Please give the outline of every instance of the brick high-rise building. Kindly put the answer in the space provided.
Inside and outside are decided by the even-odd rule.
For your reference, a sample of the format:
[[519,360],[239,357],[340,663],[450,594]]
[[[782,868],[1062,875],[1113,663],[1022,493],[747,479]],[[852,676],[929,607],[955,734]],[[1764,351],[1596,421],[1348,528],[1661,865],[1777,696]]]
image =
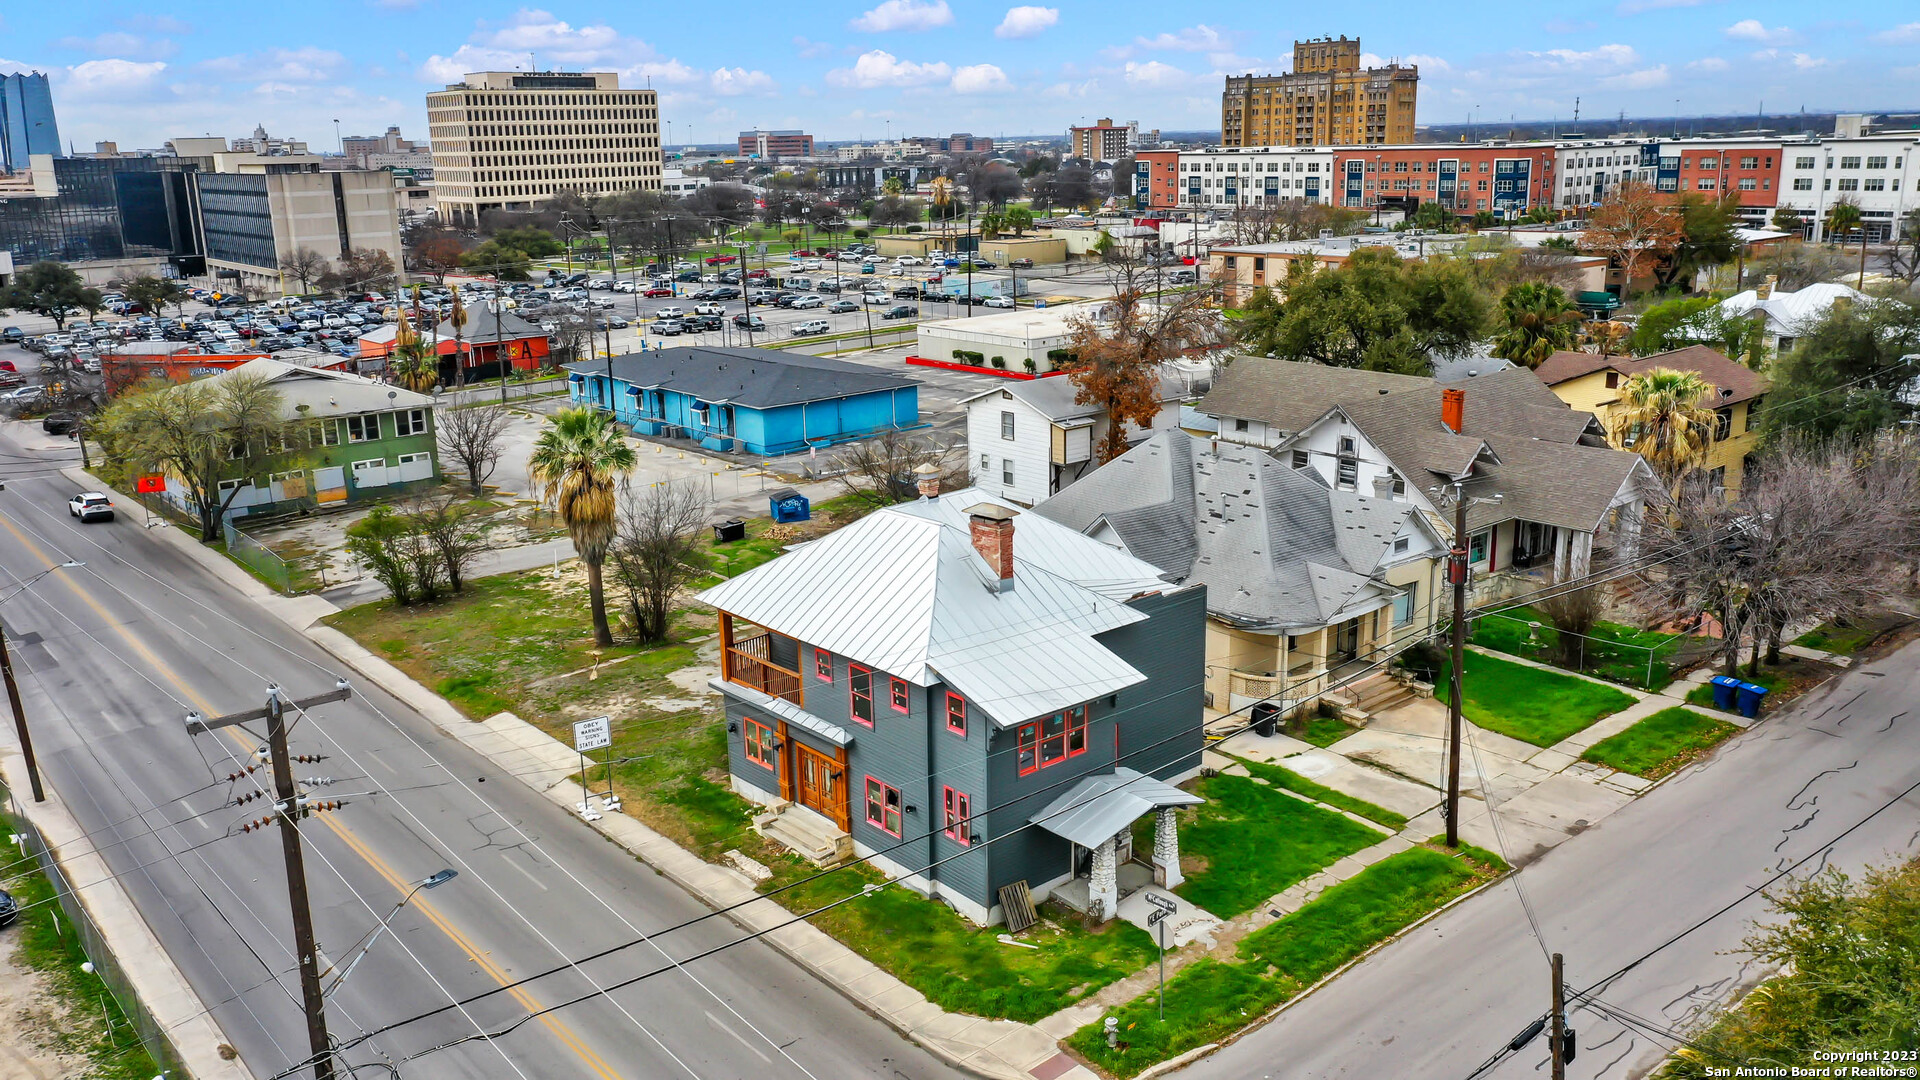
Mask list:
[[800,157],[812,157],[814,150],[814,141],[812,135],[799,130],[771,130],[757,129],[738,133],[737,148],[739,156],[767,160]]
[[1227,77],[1222,99],[1222,147],[1402,144],[1413,142],[1418,79],[1417,66],[1391,63],[1381,67],[1361,68],[1360,40],[1340,37],[1295,42],[1293,72],[1277,75]]
[[650,89],[620,89],[617,73],[485,72],[467,74],[463,82],[427,95],[429,129],[436,180],[435,198],[443,218],[473,223],[486,210],[529,207],[563,191],[593,194],[630,190],[659,190],[662,182],[657,93]]

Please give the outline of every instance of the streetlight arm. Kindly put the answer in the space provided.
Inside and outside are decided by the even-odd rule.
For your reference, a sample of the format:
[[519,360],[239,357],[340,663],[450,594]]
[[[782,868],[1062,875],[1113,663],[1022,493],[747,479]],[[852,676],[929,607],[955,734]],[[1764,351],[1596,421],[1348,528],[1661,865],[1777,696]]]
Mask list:
[[403,909],[420,890],[435,888],[458,875],[456,870],[444,869],[425,879],[415,883],[394,907],[381,920],[373,930],[347,951],[352,958],[347,965],[322,992],[324,996],[329,996],[340,988],[386,930],[394,917]]

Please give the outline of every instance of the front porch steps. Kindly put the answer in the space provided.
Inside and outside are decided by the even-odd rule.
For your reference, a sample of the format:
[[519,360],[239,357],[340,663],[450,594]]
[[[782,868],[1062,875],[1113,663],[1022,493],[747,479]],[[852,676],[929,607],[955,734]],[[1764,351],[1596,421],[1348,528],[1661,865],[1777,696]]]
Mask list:
[[836,827],[833,822],[816,812],[791,801],[770,804],[766,812],[753,816],[753,828],[763,836],[793,851],[809,861],[823,867],[835,866],[854,857],[854,846],[850,835]]
[[1393,672],[1379,672],[1338,691],[1328,693],[1325,699],[1337,709],[1342,719],[1363,728],[1372,717],[1403,705],[1417,696],[1415,691],[1403,677]]

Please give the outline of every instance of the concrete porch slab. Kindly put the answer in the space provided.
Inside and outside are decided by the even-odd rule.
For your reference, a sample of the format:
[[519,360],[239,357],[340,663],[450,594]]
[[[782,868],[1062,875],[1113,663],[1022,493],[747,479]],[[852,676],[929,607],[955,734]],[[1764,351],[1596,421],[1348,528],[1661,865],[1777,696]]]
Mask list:
[[1197,939],[1211,940],[1223,922],[1210,913],[1156,885],[1147,885],[1123,896],[1118,905],[1118,916],[1159,939],[1159,925],[1149,925],[1149,917],[1158,909],[1147,897],[1151,895],[1176,905],[1174,913],[1164,918],[1168,948],[1182,947]]
[[1249,728],[1215,745],[1215,749],[1223,753],[1265,763],[1313,750],[1312,744],[1280,733],[1270,736],[1261,736]]

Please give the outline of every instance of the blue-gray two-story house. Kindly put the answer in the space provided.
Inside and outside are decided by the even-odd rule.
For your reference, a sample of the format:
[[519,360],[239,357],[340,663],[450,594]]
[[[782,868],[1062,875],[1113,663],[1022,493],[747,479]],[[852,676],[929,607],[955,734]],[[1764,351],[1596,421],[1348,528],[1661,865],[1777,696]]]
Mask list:
[[770,809],[756,819],[765,834],[820,862],[857,855],[981,924],[1001,920],[1000,889],[1024,881],[1036,902],[1063,885],[1098,919],[1116,914],[1116,867],[1132,858],[1131,827],[1145,814],[1156,813],[1153,875],[1166,886],[1180,881],[1173,809],[1200,799],[1171,785],[1201,766],[1205,588],[1171,586],[1153,565],[1054,522],[992,503],[974,488],[943,494],[923,483],[921,499],[883,509],[701,594],[719,612],[723,675],[712,685],[724,696],[734,790]]

